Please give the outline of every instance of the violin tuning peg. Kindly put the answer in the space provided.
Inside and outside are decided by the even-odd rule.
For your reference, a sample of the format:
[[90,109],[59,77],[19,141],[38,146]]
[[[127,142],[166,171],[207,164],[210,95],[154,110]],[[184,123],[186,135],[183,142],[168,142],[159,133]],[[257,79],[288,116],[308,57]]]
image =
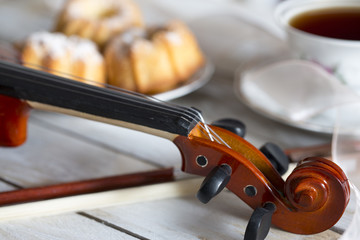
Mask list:
[[263,207],[256,208],[251,216],[247,226],[246,229],[245,233],[244,240],[261,240],[265,239],[270,229],[272,216],[276,209],[275,205],[271,202],[267,202]]
[[240,121],[235,119],[225,118],[226,119],[221,119],[214,122],[211,125],[223,128],[236,134],[241,137],[244,137],[245,135],[246,127],[244,123]]
[[215,167],[208,175],[204,180],[200,187],[200,188],[196,195],[199,200],[203,203],[207,203],[214,197],[223,190],[229,181],[230,179],[232,170],[230,166],[226,164],[222,164],[222,165]]
[[288,170],[289,164],[289,160],[288,158],[281,148],[277,145],[273,143],[267,143],[261,147],[260,150],[269,160],[277,171],[278,171],[280,175],[282,175]]

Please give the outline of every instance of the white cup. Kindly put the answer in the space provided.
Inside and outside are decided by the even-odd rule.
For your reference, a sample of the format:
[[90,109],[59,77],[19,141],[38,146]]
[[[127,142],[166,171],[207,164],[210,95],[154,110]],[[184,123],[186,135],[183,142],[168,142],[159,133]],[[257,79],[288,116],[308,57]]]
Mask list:
[[318,63],[331,72],[343,83],[360,93],[360,41],[354,40],[345,40],[320,36],[302,31],[291,26],[289,23],[292,18],[297,15],[309,11],[331,8],[356,7],[360,7],[360,0],[300,0],[288,0],[279,4],[275,11],[275,16],[277,20],[286,32],[290,49],[294,57],[315,62]]

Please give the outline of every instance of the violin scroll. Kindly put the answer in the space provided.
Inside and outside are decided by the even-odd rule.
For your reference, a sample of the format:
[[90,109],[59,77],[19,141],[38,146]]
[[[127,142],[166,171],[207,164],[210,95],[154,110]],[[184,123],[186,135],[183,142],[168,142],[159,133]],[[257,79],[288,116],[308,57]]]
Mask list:
[[323,208],[323,209],[331,205],[336,205],[336,209],[345,209],[346,206],[349,200],[350,190],[347,178],[341,169],[333,162],[319,157],[315,157],[311,158],[308,158],[300,162],[287,179],[285,183],[285,194],[287,198],[298,211],[313,212]]
[[285,183],[284,192],[286,198],[290,203],[289,208],[292,210],[282,216],[275,214],[272,222],[281,228],[288,231],[301,234],[311,234],[321,232],[330,228],[340,219],[350,199],[350,188],[347,177],[341,169],[333,162],[324,158],[318,157],[313,157],[302,160],[288,177]]

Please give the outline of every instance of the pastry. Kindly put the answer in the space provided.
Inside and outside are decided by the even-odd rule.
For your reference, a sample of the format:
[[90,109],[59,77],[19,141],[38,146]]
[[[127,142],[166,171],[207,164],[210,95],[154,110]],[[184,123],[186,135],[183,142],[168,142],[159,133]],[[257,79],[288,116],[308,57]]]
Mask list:
[[53,74],[64,77],[92,84],[105,84],[105,66],[104,59],[98,50],[96,44],[87,39],[83,39],[75,36],[68,37],[60,33],[41,32],[37,32],[30,35],[26,40],[22,48],[21,55],[21,61],[25,66],[40,70],[46,71]]
[[122,32],[131,27],[139,27],[143,25],[142,15],[136,4],[130,0],[104,0],[100,1],[96,0],[68,0],[65,4],[58,18],[56,29],[56,31],[62,32],[67,35],[77,35],[81,37],[90,39],[98,44],[102,48],[110,38]]
[[165,26],[145,29],[131,29],[117,36],[107,45],[104,53],[109,84],[133,91],[150,94],[156,93],[168,90],[186,80],[198,70],[204,64],[204,58],[194,36],[184,23],[177,21],[172,21]]

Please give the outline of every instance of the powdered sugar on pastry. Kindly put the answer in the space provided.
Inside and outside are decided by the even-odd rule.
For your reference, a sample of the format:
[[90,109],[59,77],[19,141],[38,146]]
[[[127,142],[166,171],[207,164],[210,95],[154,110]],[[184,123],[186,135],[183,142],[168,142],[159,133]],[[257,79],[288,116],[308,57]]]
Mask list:
[[68,38],[67,47],[68,51],[72,51],[72,57],[75,61],[79,60],[84,61],[88,61],[90,60],[96,62],[100,62],[104,61],[102,56],[97,49],[97,47],[94,43],[89,40],[80,38],[75,36],[72,36]]
[[31,45],[39,56],[45,54],[45,53],[54,57],[60,57],[65,55],[68,50],[67,47],[67,39],[65,35],[56,33],[52,34],[48,32],[39,32],[32,34],[28,39],[26,44]]
[[56,31],[62,32],[68,36],[75,35],[90,39],[97,43],[101,48],[113,37],[118,34],[123,32],[128,29],[134,27],[139,27],[143,26],[142,16],[140,11],[136,4],[133,1],[127,0],[68,0],[59,16],[56,28]]
[[74,36],[68,37],[61,33],[37,32],[29,36],[24,45],[21,56],[24,65],[33,68],[45,71],[65,77],[92,83],[91,81],[95,81],[98,83],[105,83],[105,65],[103,57],[98,50],[96,44],[89,40]]
[[89,60],[98,62],[103,61],[101,54],[98,52],[97,47],[94,43],[89,40],[80,38],[76,36],[67,37],[63,34],[59,33],[52,33],[43,31],[45,32],[41,32],[33,33],[28,39],[27,44],[32,46],[35,50],[39,56],[42,55],[47,55],[53,58],[58,58],[70,54],[74,61],[80,60],[85,61],[89,61]]

